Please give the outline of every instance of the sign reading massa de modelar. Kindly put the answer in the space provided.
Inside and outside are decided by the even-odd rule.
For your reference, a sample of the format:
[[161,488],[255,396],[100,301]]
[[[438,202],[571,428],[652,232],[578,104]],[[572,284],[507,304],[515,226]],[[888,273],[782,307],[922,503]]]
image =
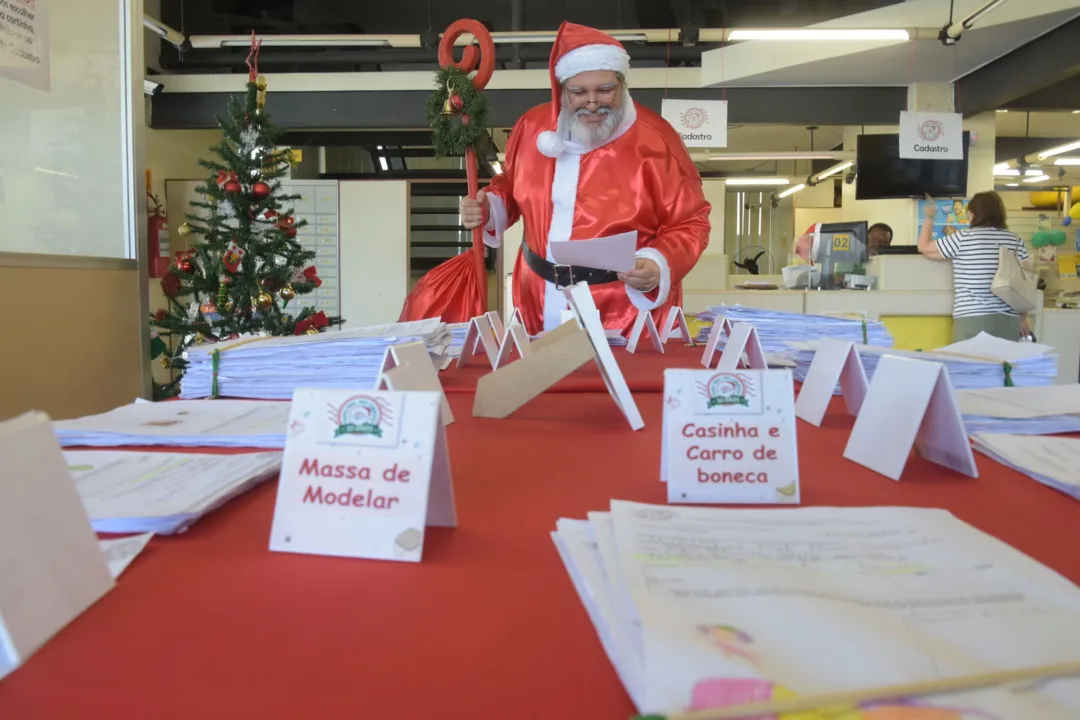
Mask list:
[[962,115],[954,113],[915,112],[901,111],[899,126],[899,159],[923,159],[960,160],[964,159]]
[[661,116],[670,123],[680,135],[687,147],[723,148],[727,146],[727,136],[728,114],[727,101],[686,100],[678,99],[663,99]]

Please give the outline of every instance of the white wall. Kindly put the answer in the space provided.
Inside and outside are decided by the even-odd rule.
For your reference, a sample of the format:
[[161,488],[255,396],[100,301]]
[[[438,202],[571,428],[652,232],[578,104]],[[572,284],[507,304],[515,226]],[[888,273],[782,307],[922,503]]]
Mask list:
[[341,273],[341,314],[349,327],[397,322],[409,287],[408,265],[409,237],[409,189],[406,181],[342,181],[339,185],[339,218],[341,237],[340,253]]

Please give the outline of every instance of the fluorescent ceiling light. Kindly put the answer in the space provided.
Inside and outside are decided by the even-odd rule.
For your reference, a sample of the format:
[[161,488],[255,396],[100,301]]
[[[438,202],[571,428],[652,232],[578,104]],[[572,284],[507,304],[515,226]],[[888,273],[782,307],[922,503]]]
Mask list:
[[386,157],[382,156],[379,156],[379,161],[382,171],[388,171],[388,165]]
[[999,113],[1007,113],[1009,112],[1008,109],[997,109],[996,112]]
[[[995,170],[995,176],[1017,176],[1021,175],[1021,171],[1018,169],[1011,169],[999,170]],[[1035,176],[1042,175],[1043,171],[1039,169],[1027,169],[1023,171],[1023,175],[1028,176]]]
[[1071,110],[1071,114],[1080,114],[1080,110],[1073,110],[1072,112]]
[[1054,164],[1058,166],[1075,166],[1080,165],[1080,157],[1068,157],[1064,158],[1059,158],[1055,160]]
[[[492,39],[495,44],[505,44],[554,43],[556,36],[556,32],[521,33],[507,32],[492,34]],[[644,33],[614,33],[610,36],[622,42],[631,42],[644,43],[648,41],[648,36]]]
[[1019,183],[1006,183],[1005,186],[1008,187],[1019,187]]
[[806,188],[806,184],[799,184],[783,191],[777,195],[777,199],[782,199],[787,197],[793,194]]
[[854,161],[847,161],[833,166],[818,174],[817,176],[817,180],[823,180],[827,178],[851,167],[854,165]]
[[1042,174],[1037,176],[1025,178],[1022,182],[1029,183],[1033,183],[1042,182],[1050,179],[1050,175]]
[[746,153],[716,154],[708,156],[710,161],[726,161],[791,160],[831,160],[836,158],[836,153],[807,152],[803,153],[797,152],[782,153],[768,152]]
[[995,174],[1001,174],[1011,169],[1009,163],[1005,162],[994,165],[993,170]]
[[798,28],[794,29],[756,29],[732,30],[729,35],[730,41],[756,40],[763,41],[830,41],[887,40],[906,41],[910,39],[909,31],[900,29],[829,29]]
[[[255,39],[261,40],[263,47],[390,47],[389,40],[381,38],[361,37],[342,35],[305,36],[301,35],[260,36]],[[225,36],[211,36],[192,40],[192,47],[250,47],[250,37]]]
[[730,186],[781,186],[786,185],[790,182],[787,178],[773,177],[730,177],[725,179],[726,184]]
[[1047,158],[1075,150],[1080,149],[1080,141],[1077,141],[1056,147],[1040,152],[1037,156],[1039,160],[1043,160]]

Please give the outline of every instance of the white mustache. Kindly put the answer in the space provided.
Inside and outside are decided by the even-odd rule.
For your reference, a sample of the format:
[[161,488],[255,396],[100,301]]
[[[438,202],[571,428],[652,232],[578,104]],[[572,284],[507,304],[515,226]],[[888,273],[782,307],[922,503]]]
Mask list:
[[580,108],[574,111],[575,117],[581,117],[593,115],[609,115],[614,111],[609,107],[598,107],[595,111],[591,111],[586,108]]

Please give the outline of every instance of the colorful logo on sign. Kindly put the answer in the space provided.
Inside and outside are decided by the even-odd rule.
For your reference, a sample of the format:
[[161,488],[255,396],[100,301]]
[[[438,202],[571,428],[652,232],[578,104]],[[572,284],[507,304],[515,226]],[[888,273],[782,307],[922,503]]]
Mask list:
[[933,142],[939,140],[944,133],[944,124],[937,120],[928,120],[919,125],[916,129],[918,135],[923,141]]
[[334,438],[346,435],[367,435],[379,438],[383,436],[384,428],[392,426],[392,417],[389,404],[379,399],[366,396],[353,396],[337,407],[330,405],[330,418],[337,426],[334,433]]
[[694,107],[689,109],[685,112],[680,114],[680,122],[687,128],[691,130],[701,128],[704,124],[708,122],[708,117],[706,111],[701,108]]
[[707,400],[707,408],[732,405],[749,406],[749,399],[754,396],[754,390],[751,379],[744,374],[724,373],[715,374],[707,383],[698,383],[698,390]]

